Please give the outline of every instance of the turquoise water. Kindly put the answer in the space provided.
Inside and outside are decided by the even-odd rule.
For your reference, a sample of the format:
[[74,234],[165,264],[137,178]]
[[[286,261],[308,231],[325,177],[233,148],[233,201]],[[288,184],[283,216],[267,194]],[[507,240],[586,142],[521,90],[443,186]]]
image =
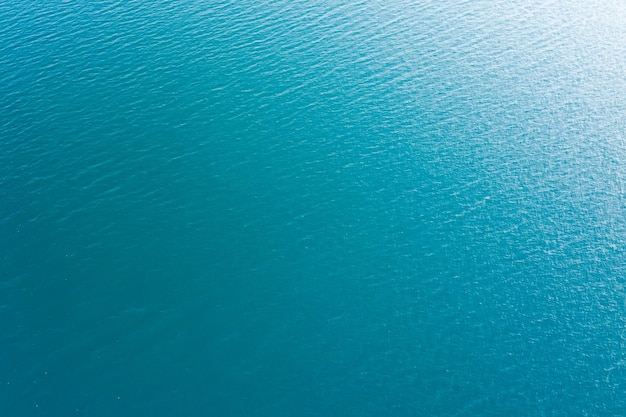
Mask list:
[[526,2],[290,1],[16,1],[0,3],[0,416],[161,416],[184,415],[247,416],[626,416],[626,148],[626,6],[616,1]]

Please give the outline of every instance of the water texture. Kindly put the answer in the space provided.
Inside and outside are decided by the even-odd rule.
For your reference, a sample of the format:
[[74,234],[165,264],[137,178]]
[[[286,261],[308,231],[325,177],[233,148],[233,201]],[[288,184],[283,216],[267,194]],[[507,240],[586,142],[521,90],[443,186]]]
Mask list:
[[621,1],[415,1],[273,0],[207,1],[14,1],[0,2],[0,415],[5,416],[445,416],[626,416],[626,122],[626,7]]

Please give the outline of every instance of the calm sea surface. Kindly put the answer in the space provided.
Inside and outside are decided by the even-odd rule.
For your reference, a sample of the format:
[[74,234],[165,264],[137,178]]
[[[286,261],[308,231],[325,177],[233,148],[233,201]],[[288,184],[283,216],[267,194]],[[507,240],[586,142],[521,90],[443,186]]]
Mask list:
[[0,415],[10,417],[259,416],[626,416],[626,5],[620,1],[401,1],[289,0],[55,1],[14,0],[0,3]]

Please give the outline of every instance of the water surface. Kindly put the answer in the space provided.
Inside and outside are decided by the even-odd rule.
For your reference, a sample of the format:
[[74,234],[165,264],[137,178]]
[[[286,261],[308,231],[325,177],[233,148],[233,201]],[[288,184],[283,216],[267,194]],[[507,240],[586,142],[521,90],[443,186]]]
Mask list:
[[626,7],[616,1],[522,2],[236,1],[115,2],[111,0],[38,2],[22,0],[0,5],[0,410],[2,416],[135,416],[139,415],[302,416],[557,416],[626,414],[625,194],[626,126]]

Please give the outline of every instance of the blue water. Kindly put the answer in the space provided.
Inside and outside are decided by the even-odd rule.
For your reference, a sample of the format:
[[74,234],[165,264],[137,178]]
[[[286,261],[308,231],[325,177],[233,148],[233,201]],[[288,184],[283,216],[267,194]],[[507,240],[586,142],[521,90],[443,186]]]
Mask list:
[[626,7],[621,1],[424,1],[265,0],[213,1],[16,0],[0,3],[0,416],[609,416],[626,415],[626,150]]

